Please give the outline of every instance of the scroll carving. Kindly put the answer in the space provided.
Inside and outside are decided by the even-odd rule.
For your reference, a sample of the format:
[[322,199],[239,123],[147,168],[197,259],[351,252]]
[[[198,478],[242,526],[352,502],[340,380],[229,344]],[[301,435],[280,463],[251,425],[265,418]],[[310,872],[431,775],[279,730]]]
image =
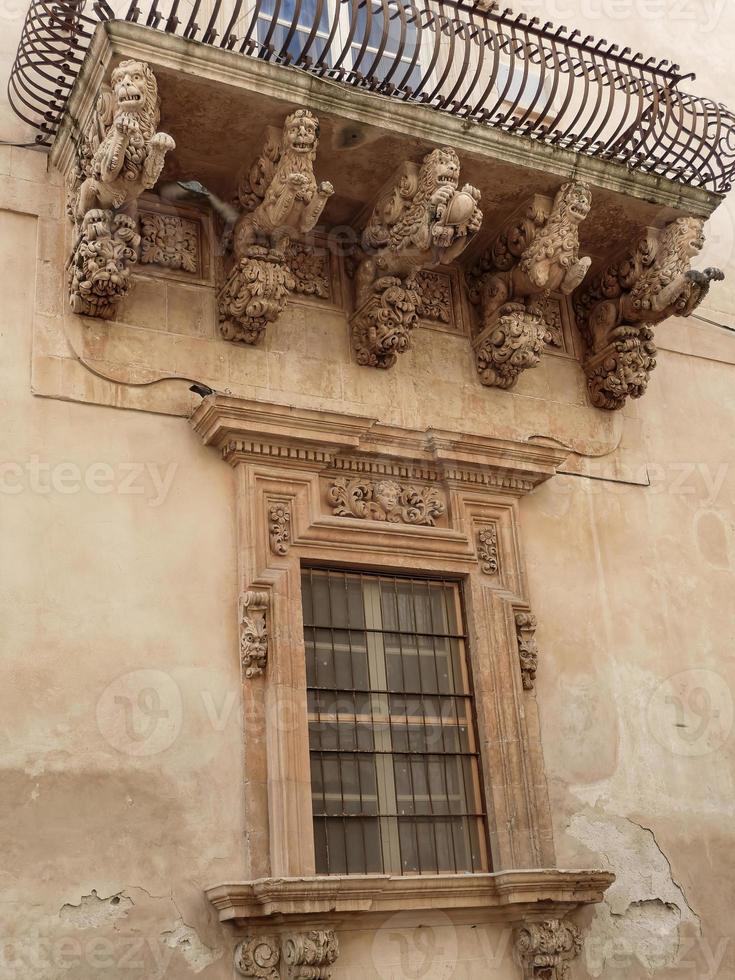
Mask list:
[[478,549],[478,558],[482,572],[488,575],[495,575],[499,570],[499,557],[497,535],[497,530],[495,526],[480,529],[477,533]]
[[535,616],[529,612],[516,612],[515,618],[516,630],[523,687],[527,691],[533,689],[538,665],[538,649],[535,637],[535,633],[537,626],[537,621]]
[[250,678],[263,674],[267,666],[268,643],[267,614],[269,603],[269,596],[267,592],[255,591],[247,591],[241,595],[240,606],[240,640],[241,662],[245,677]]
[[557,919],[550,919],[545,921],[530,923],[517,929],[515,936],[515,948],[523,969],[523,980],[569,980],[569,964],[582,950],[582,940],[578,929],[574,924]]
[[393,480],[368,481],[357,479],[340,478],[333,481],[328,494],[334,516],[357,518],[434,527],[437,519],[445,512],[446,506],[441,494],[436,487],[404,486]]
[[460,160],[453,149],[445,147],[428,153],[420,167],[407,161],[397,183],[379,199],[362,235],[363,257],[356,274],[356,310],[351,319],[352,346],[359,364],[383,368],[393,367],[398,355],[410,349],[412,332],[418,323],[421,300],[417,278],[419,270],[450,263],[459,256],[480,228],[483,216],[478,206],[480,191],[468,184],[459,189]]
[[287,967],[288,980],[328,980],[332,975],[332,967],[339,955],[339,944],[333,929],[319,929],[290,935],[285,938],[283,945],[283,957]]
[[691,269],[691,261],[704,246],[703,219],[684,216],[672,222],[660,233],[650,229],[621,260],[611,265],[575,296],[576,319],[587,348],[584,364],[591,401],[597,407],[610,410],[621,409],[628,397],[639,398],[644,394],[657,361],[653,327],[672,316],[686,317],[692,314],[708,294],[711,282],[725,279],[720,269],[708,268],[702,272]]
[[291,540],[291,516],[290,509],[287,503],[279,502],[271,505],[268,512],[269,522],[269,540],[271,552],[282,557],[287,554]]
[[580,258],[578,228],[591,209],[591,193],[588,185],[578,180],[563,184],[553,200],[536,195],[527,206],[520,219],[513,220],[467,277],[470,299],[480,309],[481,325],[475,344],[478,373],[483,384],[507,389],[514,385],[522,371],[537,366],[545,343],[553,341],[557,325],[551,293],[571,294],[582,281],[591,263],[591,258]]
[[78,161],[72,181],[67,209],[75,224],[75,242],[69,266],[70,303],[75,313],[110,319],[128,290],[131,266],[136,262],[140,238],[137,231],[137,201],[141,194],[155,185],[162,171],[166,153],[175,148],[173,137],[157,131],[160,115],[156,78],[148,65],[138,61],[122,61],[112,73],[110,87],[104,86],[97,101],[90,131],[81,142]]
[[218,301],[221,332],[226,339],[253,345],[260,340],[268,324],[277,320],[283,311],[290,294],[297,286],[297,280],[290,268],[289,249],[291,241],[313,229],[334,189],[328,181],[317,184],[314,171],[318,142],[319,126],[317,118],[306,109],[297,109],[286,118],[280,139],[270,132],[262,153],[239,188],[239,198],[243,211],[235,226],[233,239],[234,265],[219,295]]
[[236,946],[234,959],[235,969],[240,975],[253,980],[280,980],[279,964],[281,957],[280,946],[276,937],[261,935],[244,939]]
[[181,270],[194,274],[199,271],[199,234],[197,222],[176,215],[146,212],[140,214],[140,260],[142,264],[153,264],[174,270]]

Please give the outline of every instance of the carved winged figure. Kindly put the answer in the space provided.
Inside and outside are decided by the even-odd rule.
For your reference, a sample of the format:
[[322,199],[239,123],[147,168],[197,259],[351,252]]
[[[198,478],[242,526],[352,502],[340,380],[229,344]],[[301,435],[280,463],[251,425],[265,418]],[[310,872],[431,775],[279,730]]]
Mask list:
[[118,211],[136,217],[137,199],[143,191],[154,187],[161,173],[166,153],[175,148],[175,141],[167,133],[157,132],[160,116],[157,82],[148,64],[128,59],[119,64],[111,75],[111,89],[101,95],[97,108],[99,126],[103,135],[98,143],[89,147],[91,152],[82,164],[83,179],[70,209],[77,224],[81,224],[86,214],[93,209]]
[[314,171],[319,135],[318,119],[307,109],[297,109],[286,118],[280,142],[268,141],[261,156],[251,169],[245,184],[239,191],[240,202],[245,209],[235,227],[233,245],[236,258],[240,259],[246,256],[250,246],[257,244],[284,251],[292,235],[304,235],[315,227],[328,200],[334,192],[332,184],[326,181],[317,184]]

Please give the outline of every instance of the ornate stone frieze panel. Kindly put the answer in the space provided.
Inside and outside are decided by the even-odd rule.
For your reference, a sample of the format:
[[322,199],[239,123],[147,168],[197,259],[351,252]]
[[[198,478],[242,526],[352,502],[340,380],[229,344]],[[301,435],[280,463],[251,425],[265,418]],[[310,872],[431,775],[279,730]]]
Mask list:
[[332,287],[329,257],[328,252],[311,247],[299,242],[291,242],[286,252],[287,262],[294,280],[293,292],[298,295],[328,300],[332,300]]
[[260,675],[265,671],[267,663],[268,645],[267,615],[269,604],[269,593],[260,591],[247,591],[242,594],[240,601],[240,642],[241,662],[245,678],[251,678]]
[[332,481],[328,493],[328,499],[334,515],[340,517],[348,517],[434,527],[438,518],[445,513],[446,503],[440,490],[433,486],[425,487],[404,484],[392,479],[379,480],[338,478]]
[[200,224],[196,221],[173,214],[140,211],[140,264],[151,264],[174,270],[179,270],[196,275],[201,275],[200,240]]
[[495,525],[478,530],[477,535],[477,552],[481,570],[487,575],[496,575],[499,570],[499,556],[497,532]]
[[[482,220],[477,189],[467,184],[459,188],[460,161],[453,149],[447,147],[431,151],[419,166],[411,162],[404,164],[397,181],[381,195],[363,232],[362,243],[364,254],[355,275],[356,309],[351,319],[351,339],[358,364],[384,368],[392,367],[398,355],[410,349],[412,333],[418,322],[422,305],[422,289],[417,277],[420,271],[451,262],[458,257],[480,228]],[[426,293],[429,310],[439,317],[446,315],[440,287],[435,281]]]
[[280,136],[269,130],[262,153],[240,185],[238,192],[242,213],[235,226],[233,238],[234,264],[219,295],[219,314],[222,334],[226,339],[251,344],[259,342],[268,323],[273,322],[281,315],[291,292],[301,283],[302,290],[315,291],[323,287],[303,252],[291,248],[292,242],[313,229],[334,189],[328,181],[317,183],[314,171],[318,142],[319,122],[308,109],[299,109],[287,116]]
[[419,296],[419,304],[417,312],[421,319],[448,326],[454,322],[454,315],[451,278],[447,273],[423,270],[416,274],[417,291]]
[[283,556],[287,555],[291,539],[291,511],[288,503],[284,502],[271,503],[268,510],[269,543],[271,552],[276,555]]
[[129,287],[130,268],[136,262],[140,240],[137,230],[137,200],[142,193],[155,185],[162,170],[166,153],[176,146],[171,136],[157,131],[160,115],[156,78],[149,66],[139,61],[122,61],[112,73],[110,87],[104,86],[100,93],[90,125],[79,145],[77,164],[72,176],[67,210],[75,225],[75,239],[69,267],[69,290],[72,309],[82,315],[111,318]]
[[525,924],[516,930],[515,939],[515,949],[522,966],[524,980],[568,980],[570,963],[582,950],[582,940],[578,928],[572,923],[557,919],[549,919],[544,921]]
[[591,260],[579,257],[579,225],[590,211],[591,193],[587,185],[577,180],[563,184],[553,200],[537,195],[513,218],[467,277],[470,300],[480,309],[480,327],[475,343],[477,366],[482,384],[509,389],[515,384],[521,372],[538,364],[545,344],[560,344],[560,317],[559,302],[553,294],[567,296],[580,284],[588,270]]
[[538,664],[538,649],[535,637],[537,622],[536,617],[528,611],[518,611],[515,615],[516,630],[523,689],[528,690],[533,690]]
[[328,980],[332,975],[332,967],[339,955],[339,944],[333,929],[311,929],[306,932],[293,933],[285,937],[283,944],[283,959],[287,966],[288,980]]
[[238,974],[251,980],[280,980],[279,964],[281,957],[280,945],[277,937],[266,935],[248,936],[236,946],[234,957],[235,968]]
[[597,407],[610,410],[622,408],[628,397],[637,398],[644,394],[657,361],[653,327],[672,316],[686,317],[692,314],[708,294],[711,282],[723,280],[724,276],[720,269],[708,268],[702,272],[691,269],[691,261],[704,246],[703,219],[682,216],[669,224],[662,232],[650,229],[620,258],[584,287],[577,290],[574,303],[577,323],[587,348],[584,364],[591,401]]

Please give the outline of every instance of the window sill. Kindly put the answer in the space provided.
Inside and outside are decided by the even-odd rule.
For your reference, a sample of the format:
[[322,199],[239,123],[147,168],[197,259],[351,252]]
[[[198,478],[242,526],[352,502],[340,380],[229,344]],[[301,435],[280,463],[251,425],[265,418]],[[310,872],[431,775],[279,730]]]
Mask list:
[[605,891],[616,879],[613,873],[597,870],[530,869],[481,874],[402,876],[374,875],[320,876],[289,878],[269,878],[216,885],[206,890],[207,898],[217,910],[221,922],[245,923],[331,917],[345,918],[352,915],[426,909],[455,910],[481,910],[498,921],[516,921],[534,913],[560,917],[582,905],[601,902]]

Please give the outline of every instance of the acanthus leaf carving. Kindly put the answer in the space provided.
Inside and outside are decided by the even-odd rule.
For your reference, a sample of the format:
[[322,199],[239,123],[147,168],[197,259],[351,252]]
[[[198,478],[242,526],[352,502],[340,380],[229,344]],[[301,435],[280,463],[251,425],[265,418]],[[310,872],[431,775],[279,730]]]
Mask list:
[[614,262],[575,295],[575,316],[587,349],[584,365],[591,401],[597,407],[610,410],[621,409],[628,397],[639,398],[644,394],[657,360],[653,327],[673,316],[689,317],[707,296],[711,283],[725,278],[719,269],[691,270],[691,261],[704,246],[703,219],[692,217],[679,217],[659,233],[651,229],[643,235],[621,260]]
[[535,636],[537,625],[536,617],[528,611],[520,611],[515,614],[516,631],[523,688],[527,690],[533,690],[538,664],[538,648]]
[[286,937],[283,944],[283,957],[287,966],[288,980],[328,980],[332,975],[332,967],[339,955],[339,946],[337,937],[332,929],[326,928],[291,934]]
[[579,257],[579,226],[588,214],[591,206],[591,193],[587,183],[572,180],[560,188],[553,201],[537,196],[528,203],[521,216],[510,223],[467,276],[469,299],[480,308],[481,325],[475,344],[478,371],[483,385],[512,388],[522,371],[538,365],[545,344],[554,339],[558,325],[550,297],[552,293],[571,294],[584,279],[592,259]]
[[419,319],[425,319],[444,324],[451,324],[453,317],[452,304],[451,283],[448,275],[428,270],[422,270],[417,273],[415,278],[417,291],[419,296],[419,305],[417,309]]
[[242,669],[246,678],[252,678],[263,674],[267,666],[268,646],[268,630],[267,619],[269,604],[269,592],[248,590],[240,596],[240,648]]
[[477,533],[477,544],[478,558],[482,572],[488,575],[494,575],[498,573],[499,569],[499,557],[497,531],[495,525],[480,529]]
[[444,146],[427,154],[420,167],[409,161],[405,164],[397,182],[379,198],[362,236],[363,257],[355,274],[356,308],[351,320],[351,337],[359,364],[387,368],[395,363],[397,355],[410,349],[412,332],[417,323],[421,300],[417,285],[418,271],[454,261],[479,231],[483,215],[479,207],[480,191],[468,184],[459,189],[460,160],[453,149]]
[[515,949],[522,966],[524,980],[568,980],[570,962],[582,951],[582,939],[578,928],[572,923],[557,919],[549,919],[544,921],[527,923],[519,927],[515,933]]
[[175,148],[173,137],[157,130],[160,117],[158,91],[155,76],[147,64],[133,59],[121,62],[112,72],[110,87],[104,86],[97,101],[89,130],[80,142],[77,165],[72,178],[67,210],[75,225],[75,241],[69,267],[70,302],[75,313],[104,318],[112,318],[129,287],[130,268],[136,261],[140,240],[137,230],[137,201],[141,194],[155,185],[162,171],[166,153]]
[[405,486],[394,480],[389,479],[374,481],[358,479],[338,478],[332,482],[328,495],[335,516],[428,526],[435,526],[437,518],[444,514],[446,505],[440,491],[435,487]]
[[[222,333],[225,339],[251,344],[259,342],[268,323],[276,321],[282,314],[290,294],[297,287],[297,279],[291,271],[289,251],[292,241],[310,232],[316,225],[329,198],[335,191],[328,181],[317,183],[314,167],[318,145],[319,122],[308,109],[297,109],[286,118],[280,140],[269,134],[263,152],[239,190],[239,199],[244,209],[235,226],[233,237],[234,265],[219,295],[219,315]],[[292,257],[300,255],[298,250],[290,253]]]
[[291,515],[288,503],[278,502],[270,505],[268,512],[269,524],[269,542],[272,553],[284,557],[288,552],[291,540]]
[[282,955],[277,937],[266,935],[249,936],[242,940],[235,949],[234,962],[236,971],[242,976],[252,980],[280,980],[279,963]]
[[199,236],[197,222],[176,215],[151,212],[142,212],[140,216],[140,260],[142,264],[153,264],[174,270],[181,270],[194,274],[199,271]]
[[293,291],[298,294],[306,296],[312,296],[322,299],[329,299],[331,295],[330,272],[328,255],[298,242],[291,242],[286,253],[289,269],[294,279]]

